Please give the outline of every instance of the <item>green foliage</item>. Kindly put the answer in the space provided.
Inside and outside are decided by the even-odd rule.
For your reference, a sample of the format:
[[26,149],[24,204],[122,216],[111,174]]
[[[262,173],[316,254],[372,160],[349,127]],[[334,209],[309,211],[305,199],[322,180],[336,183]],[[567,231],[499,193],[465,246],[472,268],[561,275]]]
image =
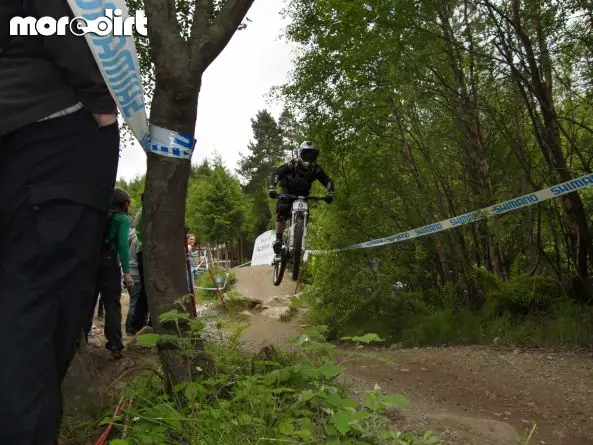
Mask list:
[[481,320],[480,316],[471,312],[470,310],[463,308],[456,309],[451,307],[437,308],[433,311],[419,316],[402,332],[401,336],[394,339],[408,346],[414,345],[423,346],[450,344],[471,344],[480,343],[483,339],[481,333]]
[[[186,225],[192,233],[196,235],[199,243],[204,244],[209,243],[213,245],[224,243],[243,242],[246,246],[255,239],[254,226],[260,210],[254,207],[252,197],[243,193],[238,179],[233,176],[224,166],[220,157],[213,159],[204,161],[200,164],[192,166],[189,183],[185,217]],[[128,182],[121,180],[117,181],[117,186],[126,189],[132,197],[132,202],[129,214],[134,216],[141,205],[141,195],[144,189],[145,175]],[[249,255],[249,251],[243,253]]]
[[485,315],[490,317],[502,314],[506,312],[517,315],[524,314],[532,314],[540,312],[545,313],[550,311],[554,302],[561,299],[563,291],[559,285],[558,280],[552,277],[540,276],[520,275],[507,281],[498,280],[495,276],[483,270],[478,271],[483,277],[488,275],[489,285],[483,287],[486,291],[486,301],[484,307]]
[[[468,277],[474,291],[483,295],[483,305],[475,310],[467,306],[467,291],[461,286],[450,283],[441,288],[426,285],[423,275],[416,276],[413,267],[408,270],[394,266],[388,251],[383,251],[376,266],[371,262],[361,262],[353,255],[316,258],[311,283],[305,287],[302,297],[312,310],[307,314],[312,324],[327,324],[331,338],[361,335],[372,329],[389,342],[401,342],[407,345],[471,344],[491,341],[497,337],[504,343],[545,346],[589,346],[593,337],[592,310],[563,297],[563,291],[556,279],[539,275],[520,275],[505,281],[481,268],[472,270]],[[400,280],[405,283],[404,287],[394,285]]]
[[[177,385],[170,394],[163,392],[163,382],[156,376],[137,378],[128,389],[127,395],[135,401],[119,418],[109,419],[116,427],[116,434],[126,433],[126,438],[115,439],[112,443],[133,445],[140,444],[228,444],[297,443],[414,445],[437,444],[438,440],[429,433],[421,437],[394,431],[384,414],[395,407],[403,406],[408,402],[400,395],[384,394],[378,386],[364,394],[361,400],[351,399],[337,380],[343,369],[334,357],[334,346],[325,342],[326,327],[319,326],[308,330],[292,341],[296,349],[290,354],[273,350],[251,357],[243,355],[240,351],[239,334],[231,336],[225,343],[209,345],[208,352],[214,360],[216,370],[214,374],[199,372],[193,380]],[[178,338],[170,340],[178,343],[189,357],[192,352],[192,343]],[[176,311],[165,314],[165,318],[179,321],[184,315]],[[369,342],[377,339],[376,335],[368,334],[361,339]],[[142,342],[147,345],[153,344],[151,340]],[[195,330],[190,339],[195,338]]]
[[254,140],[248,144],[248,155],[242,155],[237,170],[243,181],[243,190],[252,200],[254,220],[253,233],[254,238],[268,229],[272,220],[273,210],[270,205],[270,200],[267,195],[268,180],[273,171],[290,157],[289,155],[294,148],[298,131],[298,125],[292,115],[288,110],[283,111],[278,121],[266,110],[260,110],[251,121]]
[[214,267],[211,269],[212,275],[207,271],[200,271],[197,279],[195,282],[195,287],[207,288],[211,290],[199,289],[196,292],[198,300],[218,300],[219,296],[212,278],[222,280],[223,285],[226,279],[226,289],[222,289],[222,286],[218,286],[222,292],[228,292],[231,290],[237,279],[235,273],[221,268]]
[[352,342],[368,344],[372,342],[377,342],[384,341],[376,334],[371,333],[361,336],[353,336],[355,337],[350,336],[342,337],[342,340],[347,341],[352,341]]
[[[286,38],[301,47],[289,82],[277,90],[306,132],[322,146],[320,161],[336,184],[336,202],[324,211],[312,213],[317,219],[309,228],[311,248],[334,248],[391,235],[482,208],[560,182],[558,162],[565,162],[572,178],[590,172],[592,153],[593,103],[586,87],[592,80],[590,63],[583,63],[591,42],[584,19],[573,14],[578,2],[555,2],[535,8],[528,2],[520,3],[516,12],[507,4],[484,2],[326,1],[292,0],[285,11],[290,20]],[[388,246],[313,258],[305,292],[312,322],[328,324],[331,336],[359,335],[371,329],[386,338],[424,344],[487,341],[495,336],[526,343],[556,344],[566,340],[574,344],[591,344],[591,330],[582,329],[592,308],[586,292],[576,292],[576,274],[574,216],[559,199],[437,234]],[[542,99],[536,92],[539,75],[546,79],[559,133],[553,161],[541,134],[549,135],[550,117],[542,118]],[[518,14],[537,55],[538,73],[528,62],[529,53],[508,20]],[[590,188],[580,192],[587,215],[593,211]],[[405,287],[393,288],[400,281]]]
[[250,203],[241,193],[239,181],[233,177],[223,165],[220,159],[215,159],[212,166],[207,163],[201,165],[194,173],[189,187],[186,216],[186,223],[192,232],[194,232],[201,242],[209,242],[214,245],[239,239],[250,231]]

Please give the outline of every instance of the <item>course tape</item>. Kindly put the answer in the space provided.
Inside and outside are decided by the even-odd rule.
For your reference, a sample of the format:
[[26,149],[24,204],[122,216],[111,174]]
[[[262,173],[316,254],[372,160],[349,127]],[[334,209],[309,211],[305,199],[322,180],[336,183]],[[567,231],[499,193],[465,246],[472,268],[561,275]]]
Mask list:
[[467,224],[473,223],[482,219],[503,214],[529,206],[588,187],[593,186],[593,173],[548,188],[505,201],[485,208],[431,224],[383,238],[372,240],[342,248],[327,250],[310,250],[305,253],[311,255],[316,255],[383,246],[444,231]]
[[150,125],[150,152],[164,156],[185,159],[191,159],[191,157],[196,141],[192,136],[182,133],[171,131],[154,125]]
[[[89,32],[84,36],[115,102],[129,128],[145,151],[168,157],[190,160],[196,141],[192,136],[149,125],[147,117],[144,93],[137,52],[133,37],[129,36],[116,36],[112,35],[102,36]],[[121,9],[123,21],[129,17],[129,12],[125,0],[67,0],[75,17],[82,17],[88,21],[94,20],[100,17],[107,17],[106,10]]]

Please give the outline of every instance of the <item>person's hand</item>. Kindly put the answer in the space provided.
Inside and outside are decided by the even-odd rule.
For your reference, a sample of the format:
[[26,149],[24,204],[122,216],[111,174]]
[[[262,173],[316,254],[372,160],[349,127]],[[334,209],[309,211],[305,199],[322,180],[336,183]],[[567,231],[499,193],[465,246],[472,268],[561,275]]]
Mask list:
[[124,277],[123,275],[124,281],[124,285],[129,291],[133,286],[133,280],[130,273],[124,273]]
[[115,114],[105,114],[93,113],[93,116],[99,127],[103,127],[108,126],[114,124],[117,120],[117,115]]
[[270,198],[275,199],[278,197],[278,192],[276,190],[272,189],[270,189],[268,193]]

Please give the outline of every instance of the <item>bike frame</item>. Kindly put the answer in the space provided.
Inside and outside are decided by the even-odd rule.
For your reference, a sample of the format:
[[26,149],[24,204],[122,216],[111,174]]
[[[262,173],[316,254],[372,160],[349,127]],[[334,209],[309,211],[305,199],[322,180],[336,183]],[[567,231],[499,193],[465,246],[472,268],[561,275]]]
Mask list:
[[[292,203],[292,210],[287,234],[285,229],[282,241],[283,245],[281,253],[275,255],[272,264],[274,268],[273,282],[276,287],[281,283],[286,264],[290,263],[294,265],[292,273],[294,281],[300,277],[299,273],[301,270],[301,256],[306,250],[306,240],[309,210],[309,201],[316,201],[326,199],[319,197],[309,197],[289,195],[282,195],[277,198],[291,199]],[[297,243],[295,237],[295,230],[297,223],[302,217],[302,239]],[[299,243],[301,251],[296,252],[294,246]]]
[[306,248],[305,244],[306,240],[307,226],[309,210],[309,205],[305,197],[298,197],[298,199],[293,202],[292,206],[291,223],[289,228],[288,241],[288,247],[291,257],[294,253],[294,228],[298,219],[299,215],[303,214],[302,215],[303,219],[303,232],[302,236],[301,249],[304,251]]

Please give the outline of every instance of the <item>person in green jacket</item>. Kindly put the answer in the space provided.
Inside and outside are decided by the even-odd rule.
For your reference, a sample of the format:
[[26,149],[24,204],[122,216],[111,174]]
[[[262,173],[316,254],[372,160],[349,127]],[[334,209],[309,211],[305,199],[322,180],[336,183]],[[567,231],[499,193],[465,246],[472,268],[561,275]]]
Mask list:
[[124,190],[116,188],[113,193],[112,207],[108,216],[108,223],[100,256],[96,282],[95,301],[89,323],[87,325],[87,336],[92,328],[92,319],[99,293],[104,304],[105,316],[105,322],[104,333],[107,340],[106,347],[112,354],[114,358],[121,358],[123,349],[122,332],[121,296],[122,284],[122,271],[123,273],[123,284],[129,291],[133,286],[133,280],[130,273],[128,239],[131,222],[128,213],[131,200],[129,194]]

